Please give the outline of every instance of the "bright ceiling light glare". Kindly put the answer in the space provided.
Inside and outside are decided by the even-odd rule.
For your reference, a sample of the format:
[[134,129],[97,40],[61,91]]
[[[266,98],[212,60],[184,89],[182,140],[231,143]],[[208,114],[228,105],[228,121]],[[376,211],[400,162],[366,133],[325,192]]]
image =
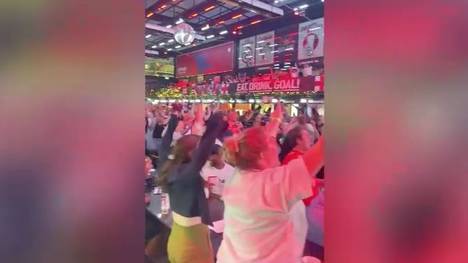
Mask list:
[[204,9],[205,11],[206,12],[207,12],[215,8],[215,6],[213,5],[210,6]]
[[179,45],[175,46],[176,49],[181,48],[181,47],[182,46]]
[[301,9],[305,9],[310,6],[307,4],[305,4],[300,6],[297,8]]
[[159,46],[163,46],[167,44],[164,42],[163,42],[159,44]]
[[154,44],[151,48],[155,49],[156,48],[158,47],[155,45]]
[[166,50],[168,51],[172,51],[174,49],[170,48],[168,49]]
[[324,0],[321,0],[321,2],[324,2]]
[[168,43],[173,43],[174,41],[174,39],[170,39],[169,41],[168,39]]
[[171,25],[167,25],[166,28],[171,28],[173,26]]
[[315,27],[313,28],[309,28],[308,32],[309,31],[310,32],[321,29],[321,27]]
[[257,20],[252,22],[249,24],[253,25],[261,22],[263,20]]
[[257,44],[260,44],[265,42],[265,40],[260,40],[262,41],[258,41]]
[[[152,12],[149,13],[145,16],[148,18],[154,15],[154,13]],[[323,1],[322,0],[322,2],[323,2]]]
[[219,33],[220,35],[224,35],[228,33],[228,31],[226,30],[224,30]]
[[208,24],[206,25],[200,29],[203,31],[208,30],[210,27]]
[[234,19],[242,17],[242,14],[240,14],[233,16],[232,19]]
[[210,39],[214,37],[214,35],[209,35],[205,38]]
[[149,34],[144,37],[146,38],[150,38],[151,36],[151,34]]
[[175,24],[177,25],[182,23],[185,21],[181,18],[179,18],[176,22]]

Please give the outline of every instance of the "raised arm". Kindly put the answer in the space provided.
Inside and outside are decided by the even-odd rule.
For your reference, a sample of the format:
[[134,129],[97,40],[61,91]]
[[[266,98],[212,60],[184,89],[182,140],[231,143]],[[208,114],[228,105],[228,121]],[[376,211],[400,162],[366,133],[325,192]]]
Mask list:
[[269,135],[276,138],[277,134],[278,134],[280,125],[282,121],[283,113],[283,109],[281,104],[279,103],[278,102],[274,111],[271,115],[270,122],[266,125],[266,129]]
[[225,130],[228,124],[223,120],[224,116],[221,112],[216,113],[210,118],[207,123],[205,132],[201,138],[199,144],[197,148],[192,155],[192,159],[188,168],[191,171],[200,171],[208,159],[211,153],[211,149],[215,143],[215,141],[219,134]]
[[175,114],[172,114],[168,123],[167,129],[162,139],[160,147],[158,150],[159,155],[158,166],[162,165],[168,158],[170,152],[170,148],[173,138],[173,134],[178,124],[178,117],[177,113],[173,113]]
[[319,171],[324,164],[324,140],[322,135],[318,140],[317,143],[312,146],[302,157],[309,173],[313,176]]

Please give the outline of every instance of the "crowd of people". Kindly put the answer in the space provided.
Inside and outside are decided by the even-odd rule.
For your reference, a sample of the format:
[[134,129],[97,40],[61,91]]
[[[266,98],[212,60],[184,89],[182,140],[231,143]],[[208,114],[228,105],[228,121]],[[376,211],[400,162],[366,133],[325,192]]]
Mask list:
[[[201,104],[160,104],[156,105],[148,104],[146,108],[145,127],[145,145],[146,149],[145,170],[145,193],[152,193],[155,186],[169,195],[172,223],[167,243],[161,236],[164,227],[157,217],[146,211],[145,257],[151,262],[155,238],[167,248],[167,256],[170,263],[201,263],[218,262],[222,263],[259,262],[303,262],[315,259],[323,260],[324,165],[322,129],[323,120],[314,108],[300,108],[298,116],[289,116],[280,104],[266,110],[254,105],[251,110],[241,114],[233,110],[222,110],[215,104],[205,107]],[[220,249],[213,249],[209,228],[212,224],[208,202],[208,198],[216,198],[224,203],[224,225]],[[150,198],[144,198],[148,204]]]

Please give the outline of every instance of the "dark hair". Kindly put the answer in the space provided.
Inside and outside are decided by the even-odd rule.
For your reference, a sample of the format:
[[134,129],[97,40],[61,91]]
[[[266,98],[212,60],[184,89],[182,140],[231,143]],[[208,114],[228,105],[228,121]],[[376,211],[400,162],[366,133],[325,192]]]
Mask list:
[[279,155],[279,158],[281,162],[282,162],[285,157],[296,147],[297,143],[297,139],[301,137],[302,135],[302,131],[305,130],[303,126],[297,126],[288,132],[284,139],[284,140],[281,146],[281,151]]
[[177,140],[174,146],[171,151],[171,158],[166,161],[162,166],[157,180],[157,184],[161,186],[166,190],[168,182],[169,177],[173,170],[179,165],[185,163],[190,162],[191,158],[191,152],[196,148],[198,143],[201,137],[197,135],[186,135]]

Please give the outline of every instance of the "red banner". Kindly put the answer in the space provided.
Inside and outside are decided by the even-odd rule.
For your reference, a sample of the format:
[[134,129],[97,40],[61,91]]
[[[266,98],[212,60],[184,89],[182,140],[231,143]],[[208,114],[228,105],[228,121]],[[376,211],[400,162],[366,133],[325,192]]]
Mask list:
[[315,86],[315,78],[301,78],[286,76],[274,79],[260,78],[254,79],[251,81],[236,84],[236,93],[260,93],[283,92],[300,92],[313,91]]

